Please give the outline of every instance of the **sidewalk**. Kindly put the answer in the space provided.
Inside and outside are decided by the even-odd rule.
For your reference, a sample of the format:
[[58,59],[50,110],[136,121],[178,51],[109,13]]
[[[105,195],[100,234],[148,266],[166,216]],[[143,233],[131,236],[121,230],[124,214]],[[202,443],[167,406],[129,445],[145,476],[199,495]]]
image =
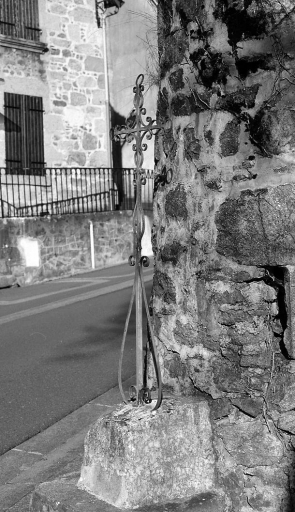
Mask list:
[[[117,386],[80,408],[39,434],[6,453],[0,457],[0,512],[28,512],[32,492],[38,484],[54,480],[62,476],[66,476],[74,479],[79,477],[82,462],[84,438],[91,424],[100,417],[109,413],[123,401]],[[126,390],[134,383],[134,377],[123,383]]]
[[[34,503],[34,510],[52,512],[125,512],[105,503],[97,500],[89,494],[76,488],[76,483],[79,479],[84,450],[84,438],[90,427],[97,419],[109,413],[123,402],[117,386],[83,406],[44,431],[1,456],[0,461],[0,512],[29,512],[30,503],[33,491],[38,486],[43,483],[42,489]],[[224,499],[215,493],[206,491],[191,499],[160,505],[141,507],[137,512],[224,512]],[[135,380],[135,375],[123,383],[125,393]]]

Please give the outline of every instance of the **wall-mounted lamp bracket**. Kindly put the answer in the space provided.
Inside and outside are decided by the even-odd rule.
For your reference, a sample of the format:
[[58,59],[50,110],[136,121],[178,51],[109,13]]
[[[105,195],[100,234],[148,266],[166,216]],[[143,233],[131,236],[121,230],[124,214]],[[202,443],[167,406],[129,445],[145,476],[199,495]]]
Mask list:
[[[97,11],[100,15],[104,17],[104,18],[112,16],[118,13],[119,9],[122,7],[125,2],[122,0],[101,0],[96,3]],[[110,11],[109,10],[109,9],[115,9]]]

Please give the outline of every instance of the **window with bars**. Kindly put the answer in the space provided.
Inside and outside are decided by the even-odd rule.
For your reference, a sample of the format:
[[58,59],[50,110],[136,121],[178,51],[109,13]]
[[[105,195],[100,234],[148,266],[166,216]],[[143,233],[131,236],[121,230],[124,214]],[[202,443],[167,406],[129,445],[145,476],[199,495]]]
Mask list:
[[10,93],[4,93],[4,106],[5,122],[4,120],[5,133],[6,167],[10,169],[28,169],[27,173],[34,173],[34,169],[43,169],[45,165],[44,158],[43,123],[43,102],[41,97],[37,97]]
[[32,41],[39,41],[40,32],[39,23],[38,0],[0,0],[0,34],[10,37],[19,38]]

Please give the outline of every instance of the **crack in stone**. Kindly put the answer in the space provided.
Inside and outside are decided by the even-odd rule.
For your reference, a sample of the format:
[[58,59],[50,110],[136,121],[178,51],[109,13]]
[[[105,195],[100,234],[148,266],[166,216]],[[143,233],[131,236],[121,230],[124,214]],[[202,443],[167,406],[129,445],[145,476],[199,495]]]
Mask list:
[[260,216],[260,221],[263,234],[265,242],[267,259],[269,262],[270,251],[269,244],[269,240],[267,236],[265,226],[263,220],[263,214],[261,210],[261,198],[260,194],[257,194],[257,201],[258,209]]

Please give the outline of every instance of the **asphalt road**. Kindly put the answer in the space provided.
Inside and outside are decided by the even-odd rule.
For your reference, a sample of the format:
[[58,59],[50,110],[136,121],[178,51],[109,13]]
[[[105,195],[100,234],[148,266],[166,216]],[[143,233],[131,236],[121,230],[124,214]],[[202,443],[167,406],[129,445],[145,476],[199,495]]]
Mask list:
[[[119,353],[123,330],[129,302],[133,277],[132,269],[127,265],[121,266],[23,288],[0,289],[0,455],[56,422],[78,408],[116,385]],[[135,373],[135,323],[133,312],[128,333],[124,360],[123,379],[126,379]],[[149,295],[151,287],[152,267],[145,270],[147,282],[146,288]]]

